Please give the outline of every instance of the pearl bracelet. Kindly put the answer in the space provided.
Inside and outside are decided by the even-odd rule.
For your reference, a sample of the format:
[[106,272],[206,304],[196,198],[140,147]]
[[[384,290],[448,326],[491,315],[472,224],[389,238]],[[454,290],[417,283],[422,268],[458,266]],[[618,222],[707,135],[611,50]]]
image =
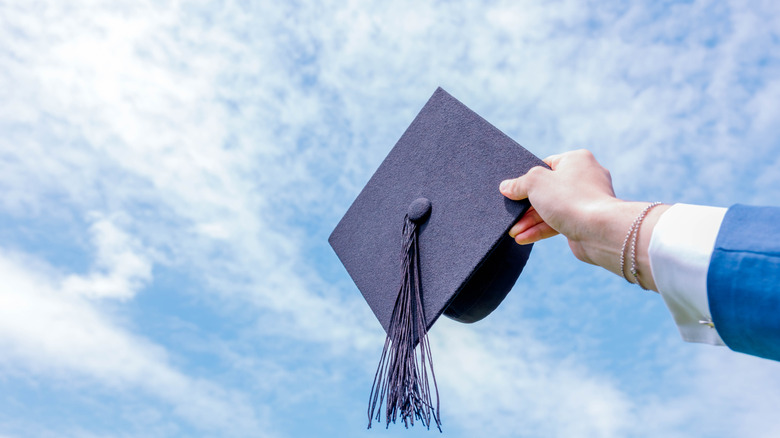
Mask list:
[[621,273],[627,282],[634,284],[625,273],[625,258],[626,250],[630,240],[631,244],[630,250],[631,252],[631,265],[630,272],[636,281],[636,282],[642,289],[647,290],[641,283],[639,279],[639,274],[636,262],[636,246],[638,238],[639,230],[643,221],[650,210],[655,207],[663,203],[659,201],[655,201],[644,208],[634,221],[629,229],[622,246],[620,258],[620,269]]

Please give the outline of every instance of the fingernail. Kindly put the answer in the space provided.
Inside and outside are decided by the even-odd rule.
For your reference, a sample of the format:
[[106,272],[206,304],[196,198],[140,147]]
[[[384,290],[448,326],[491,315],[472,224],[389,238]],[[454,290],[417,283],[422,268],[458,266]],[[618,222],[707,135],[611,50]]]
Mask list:
[[508,190],[511,184],[511,180],[505,180],[500,183],[500,188],[499,188],[502,193],[506,193]]

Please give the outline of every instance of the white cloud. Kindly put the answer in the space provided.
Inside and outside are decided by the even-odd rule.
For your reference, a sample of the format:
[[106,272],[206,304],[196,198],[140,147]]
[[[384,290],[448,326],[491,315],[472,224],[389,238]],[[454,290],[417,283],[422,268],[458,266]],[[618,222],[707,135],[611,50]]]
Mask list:
[[64,293],[81,295],[90,298],[117,298],[123,300],[131,299],[138,291],[142,287],[152,279],[151,264],[148,258],[141,254],[142,250],[137,241],[115,226],[110,220],[104,218],[96,220],[90,227],[97,254],[94,270],[85,276],[79,275],[70,275],[65,278],[62,285],[62,289]]
[[563,352],[553,344],[540,341],[538,322],[489,323],[478,326],[465,326],[443,319],[431,334],[436,374],[441,395],[443,422],[446,431],[463,430],[467,436],[486,434],[493,436],[681,437],[690,436],[776,436],[780,429],[772,410],[779,396],[774,390],[780,382],[777,363],[731,352],[727,349],[681,343],[675,335],[654,340],[636,339],[656,351],[637,360],[625,357],[621,362],[625,368],[623,375],[616,375],[610,369],[600,370],[587,366],[588,351]]
[[[233,434],[258,428],[258,414],[242,399],[240,393],[228,391],[212,383],[187,377],[170,365],[168,355],[164,349],[130,332],[117,324],[100,308],[78,296],[65,293],[60,289],[56,270],[40,261],[25,255],[0,251],[0,276],[3,280],[0,290],[0,348],[4,353],[0,362],[11,369],[20,367],[28,372],[54,377],[73,373],[93,379],[106,387],[130,391],[138,389],[171,405],[176,416],[200,427],[222,430],[226,433]],[[97,286],[82,280],[88,290],[99,290],[102,279],[93,279]],[[127,297],[130,292],[112,289],[113,293]]]
[[575,356],[557,361],[552,354],[552,349],[530,336],[532,330],[521,323],[512,325],[511,332],[480,330],[448,322],[444,324],[448,338],[438,340],[434,346],[437,376],[446,388],[442,392],[445,420],[466,429],[471,435],[483,433],[492,436],[590,436],[609,437],[625,436],[631,425],[633,402],[611,379],[578,364]]
[[[139,388],[175,406],[183,417],[218,424],[232,422],[231,403],[249,411],[248,396],[205,383],[170,365],[170,353],[121,324],[105,302],[130,302],[143,287],[154,285],[152,267],[177,269],[200,287],[192,291],[228,320],[239,313],[252,329],[239,342],[264,341],[323,347],[314,360],[302,353],[298,360],[352,370],[343,358],[371,351],[379,329],[324,242],[329,230],[432,90],[440,84],[539,155],[588,146],[613,170],[618,191],[631,196],[725,203],[744,198],[772,201],[777,179],[775,104],[774,66],[763,67],[761,57],[773,58],[778,13],[772,3],[750,6],[702,1],[659,8],[652,3],[590,7],[580,2],[499,2],[379,3],[322,1],[316,4],[198,4],[134,2],[45,2],[2,5],[0,16],[0,130],[0,212],[11,221],[50,217],[90,235],[96,248],[95,264],[85,273],[67,274],[38,260],[0,252],[0,266],[16,286],[0,293],[15,309],[0,325],[8,362],[23,364],[44,377],[70,373],[91,376],[104,384]],[[581,348],[560,364],[561,348],[524,320],[533,336],[502,328],[495,340],[482,330],[441,323],[449,337],[436,342],[445,366],[436,367],[455,402],[445,408],[467,420],[453,422],[468,432],[477,417],[498,435],[526,429],[543,435],[642,436],[637,424],[649,422],[632,386],[586,362]],[[665,393],[650,407],[664,416],[654,430],[667,434],[708,415],[688,400],[702,389],[694,384],[681,393]],[[560,265],[524,274],[549,282],[567,275],[582,278],[590,272],[563,260]],[[572,327],[550,323],[571,314],[523,316],[562,328],[572,343],[607,349]],[[222,353],[245,368],[263,367],[261,352],[240,348]],[[541,298],[537,308],[571,311],[561,300],[586,298],[572,294]],[[727,412],[742,392],[736,386],[715,397],[728,401],[710,405],[713,412]],[[723,377],[702,365],[693,369],[703,386]],[[251,403],[279,415],[279,407],[260,393]],[[746,414],[725,425],[725,430],[750,431]],[[296,379],[271,361],[274,378],[295,385]],[[602,285],[566,279],[586,295]],[[752,361],[722,368],[753,371]],[[219,342],[237,342],[231,334],[213,333]],[[623,311],[633,303],[616,299],[610,304]],[[90,211],[107,212],[99,219],[90,218]],[[756,425],[772,416],[760,411]]]
[[[164,265],[186,266],[215,287],[207,288],[292,317],[289,323],[297,328],[313,327],[309,333],[318,337],[327,321],[343,320],[341,307],[309,291],[310,286],[300,278],[306,275],[306,257],[295,248],[306,238],[283,222],[297,195],[289,187],[311,183],[311,175],[292,158],[302,121],[315,121],[321,112],[318,101],[284,82],[285,71],[267,64],[278,57],[277,49],[266,44],[274,35],[274,26],[264,26],[259,20],[271,22],[272,14],[239,25],[245,28],[204,28],[199,20],[216,12],[174,5],[159,8],[152,3],[130,2],[119,9],[92,7],[86,15],[52,4],[43,25],[29,18],[30,6],[10,11],[8,20],[27,24],[30,39],[14,39],[13,53],[24,63],[11,62],[8,74],[19,84],[9,97],[10,104],[34,119],[55,113],[63,125],[55,130],[44,124],[40,129],[69,144],[52,149],[45,139],[22,131],[7,139],[3,149],[8,158],[0,164],[0,184],[8,189],[7,209],[25,215],[48,208],[46,195],[53,195],[80,209],[123,214],[135,234],[133,240],[161,257]],[[123,279],[142,283],[148,278],[142,261],[126,251],[123,268],[133,272],[105,273],[103,268],[83,279],[101,290],[83,292],[92,295],[113,295]],[[235,4],[221,11],[227,20],[239,19]],[[84,289],[80,278],[66,279],[68,289]],[[252,28],[249,42],[243,39],[246,28]],[[231,106],[241,114],[228,114]],[[17,140],[23,147],[12,147]]]

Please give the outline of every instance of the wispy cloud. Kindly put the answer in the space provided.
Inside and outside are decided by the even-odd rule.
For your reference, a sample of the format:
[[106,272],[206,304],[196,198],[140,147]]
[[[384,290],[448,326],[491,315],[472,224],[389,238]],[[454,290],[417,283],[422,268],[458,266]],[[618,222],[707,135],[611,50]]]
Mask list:
[[95,269],[86,276],[76,275],[70,275],[63,280],[62,289],[64,293],[80,295],[90,298],[115,298],[125,300],[133,297],[145,284],[151,280],[151,262],[139,252],[143,251],[134,239],[118,228],[109,219],[99,219],[89,228],[97,251]]
[[[2,363],[8,368],[13,369],[19,367],[33,373],[55,377],[72,373],[89,378],[106,387],[130,391],[139,390],[172,405],[174,414],[207,429],[224,430],[229,434],[258,427],[258,414],[239,394],[224,390],[210,382],[188,377],[171,365],[168,355],[162,348],[133,334],[125,327],[112,320],[110,313],[66,289],[71,283],[66,281],[64,289],[58,284],[61,277],[54,268],[28,256],[4,252],[0,256],[0,276],[4,279],[0,291],[0,343],[4,352]],[[85,290],[105,292],[104,278],[87,279],[80,279],[79,286]],[[123,298],[132,295],[133,291],[121,289],[129,285],[120,281],[107,290]],[[108,267],[113,271],[121,269],[121,259],[118,265]]]
[[[722,204],[739,201],[772,202],[780,192],[777,174],[777,31],[780,12],[774,4],[699,1],[659,5],[655,3],[510,2],[374,3],[357,2],[272,3],[42,2],[0,5],[0,214],[0,270],[3,276],[0,339],[6,349],[2,370],[58,383],[78,375],[110,393],[139,392],[180,419],[176,426],[207,434],[215,429],[297,436],[326,430],[345,436],[361,436],[363,391],[383,334],[325,242],[332,227],[431,92],[440,84],[539,155],[589,146],[612,171],[618,191],[625,196]],[[668,436],[697,434],[702,421],[713,436],[771,432],[771,414],[759,407],[746,414],[748,403],[771,395],[773,363],[681,344],[659,301],[629,293],[618,280],[576,263],[561,242],[539,245],[519,286],[496,315],[473,327],[441,321],[433,333],[448,433],[465,436],[487,429],[498,435]],[[84,423],[80,435],[102,434]],[[309,412],[309,427],[296,419]],[[728,375],[736,384],[719,384]]]

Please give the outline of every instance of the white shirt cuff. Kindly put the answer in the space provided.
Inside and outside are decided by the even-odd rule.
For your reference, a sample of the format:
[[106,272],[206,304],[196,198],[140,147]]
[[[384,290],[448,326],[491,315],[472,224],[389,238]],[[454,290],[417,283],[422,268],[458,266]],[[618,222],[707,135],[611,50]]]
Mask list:
[[727,209],[722,208],[681,204],[675,204],[661,215],[653,231],[649,247],[649,260],[654,281],[672,315],[682,337],[685,341],[724,345],[712,323],[707,294],[707,275],[711,257],[720,226]]

